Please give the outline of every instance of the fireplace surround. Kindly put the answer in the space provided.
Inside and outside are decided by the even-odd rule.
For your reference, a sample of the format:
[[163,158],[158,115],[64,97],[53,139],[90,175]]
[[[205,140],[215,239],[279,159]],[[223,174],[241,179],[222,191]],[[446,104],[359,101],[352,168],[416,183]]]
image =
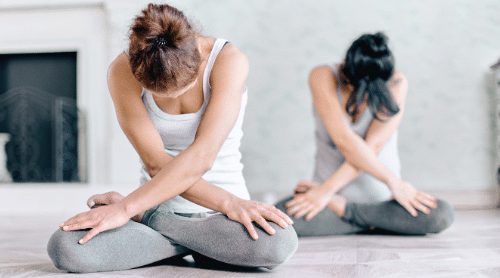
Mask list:
[[[121,131],[114,114],[106,83],[106,73],[109,63],[123,50],[128,23],[137,9],[120,1],[73,0],[61,1],[30,0],[32,1],[12,1],[0,2],[0,54],[56,53],[75,52],[77,57],[76,105],[85,121],[80,128],[85,137],[78,148],[81,154],[79,162],[85,170],[82,182],[20,183],[0,181],[0,201],[2,205],[2,214],[10,211],[31,213],[76,212],[85,209],[85,200],[92,194],[105,191],[116,190],[126,194],[137,187],[139,178],[139,159]],[[130,163],[113,163],[113,161],[130,161]]]

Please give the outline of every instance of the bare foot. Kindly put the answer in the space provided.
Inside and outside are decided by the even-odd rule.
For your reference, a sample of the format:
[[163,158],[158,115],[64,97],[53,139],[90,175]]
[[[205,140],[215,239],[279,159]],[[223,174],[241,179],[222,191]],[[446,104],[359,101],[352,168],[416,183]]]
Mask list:
[[345,211],[346,203],[346,199],[342,196],[334,194],[331,199],[327,206],[335,212],[338,216],[343,217]]
[[[87,204],[91,209],[106,205],[110,205],[118,203],[122,201],[125,197],[119,193],[114,191],[113,191],[102,194],[97,194],[92,196],[87,200]],[[142,219],[144,213],[142,213],[130,218],[133,220],[140,223]]]
[[320,186],[316,183],[311,181],[300,181],[294,190],[295,195],[296,194],[299,194],[304,193],[311,189]]
[[[331,199],[327,206],[335,212],[335,213],[341,217],[344,215],[346,203],[346,199],[342,196],[335,194],[334,194]],[[317,183],[309,181],[301,181],[297,186],[294,191],[295,191],[295,194],[299,194],[304,193],[311,189],[319,186]]]

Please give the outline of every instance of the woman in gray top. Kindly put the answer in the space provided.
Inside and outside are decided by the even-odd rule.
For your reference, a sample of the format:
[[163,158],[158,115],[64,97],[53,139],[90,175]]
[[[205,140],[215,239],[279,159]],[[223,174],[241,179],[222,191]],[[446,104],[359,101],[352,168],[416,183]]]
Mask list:
[[302,181],[296,187],[294,196],[280,202],[276,206],[296,218],[294,226],[299,236],[330,235],[360,232],[374,227],[395,232],[409,234],[422,234],[439,232],[451,225],[454,214],[450,205],[424,192],[415,189],[411,184],[400,179],[400,165],[397,147],[397,129],[403,114],[407,88],[407,80],[402,73],[394,70],[394,58],[387,45],[387,37],[381,33],[361,35],[348,49],[344,62],[340,65],[328,65],[316,67],[311,73],[309,81],[313,98],[316,127],[316,162],[313,181]]
[[233,45],[224,40],[207,37],[195,32],[182,12],[168,5],[150,4],[135,20],[131,28],[129,49],[118,56],[109,67],[108,85],[121,128],[139,155],[143,164],[140,188],[125,197],[113,192],[91,197],[87,203],[91,209],[63,222],[48,242],[48,252],[56,267],[73,272],[91,272],[129,269],[172,257],[193,254],[197,263],[217,261],[237,266],[274,268],[287,260],[296,250],[298,242],[291,220],[286,214],[272,206],[250,200],[242,174],[241,155],[238,149],[242,134],[241,128],[247,97],[246,79],[248,71],[247,57]]

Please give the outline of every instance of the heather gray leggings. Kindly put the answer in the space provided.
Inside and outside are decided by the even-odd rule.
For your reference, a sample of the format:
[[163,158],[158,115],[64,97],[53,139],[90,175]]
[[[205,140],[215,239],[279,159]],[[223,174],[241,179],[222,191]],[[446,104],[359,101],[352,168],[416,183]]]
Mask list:
[[[294,223],[294,227],[299,237],[316,236],[322,236],[350,234],[366,231],[373,227],[391,232],[410,235],[424,235],[430,233],[438,233],[449,227],[452,223],[454,219],[454,212],[452,207],[447,203],[441,200],[438,200],[436,209],[431,209],[431,214],[426,214],[419,212],[417,217],[412,216],[395,200],[373,203],[347,203],[346,206],[344,216],[340,217],[327,207],[310,220],[305,222],[304,217],[297,219],[293,218]],[[294,198],[290,197],[274,205],[279,209],[286,212],[285,203]]]
[[276,230],[276,234],[271,236],[257,226],[257,231],[260,238],[256,241],[251,238],[242,224],[231,220],[222,214],[216,214],[208,217],[206,213],[183,215],[173,214],[163,204],[146,211],[141,224],[131,220],[122,227],[101,233],[83,245],[78,244],[78,240],[84,236],[88,230],[66,232],[59,229],[53,234],[48,243],[48,254],[57,268],[71,272],[91,272],[125,270],[149,264],[167,258],[195,252],[218,261],[237,266],[275,268],[290,258],[298,247],[297,235],[292,226],[284,229],[273,223],[269,224]]

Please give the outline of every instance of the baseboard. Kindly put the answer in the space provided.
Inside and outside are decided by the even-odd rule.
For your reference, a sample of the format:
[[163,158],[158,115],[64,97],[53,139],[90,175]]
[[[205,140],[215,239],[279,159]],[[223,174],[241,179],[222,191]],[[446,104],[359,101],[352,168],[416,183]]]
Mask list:
[[74,215],[89,209],[86,204],[87,199],[94,194],[112,191],[116,191],[126,195],[135,190],[138,186],[126,185],[109,185],[69,184],[61,183],[59,184],[18,184],[0,185],[0,214],[5,215],[45,215],[49,214],[56,215]]
[[500,189],[488,189],[486,190],[467,190],[445,191],[429,191],[428,193],[436,197],[448,201],[456,209],[487,209],[496,208],[499,206],[500,194]]

